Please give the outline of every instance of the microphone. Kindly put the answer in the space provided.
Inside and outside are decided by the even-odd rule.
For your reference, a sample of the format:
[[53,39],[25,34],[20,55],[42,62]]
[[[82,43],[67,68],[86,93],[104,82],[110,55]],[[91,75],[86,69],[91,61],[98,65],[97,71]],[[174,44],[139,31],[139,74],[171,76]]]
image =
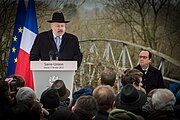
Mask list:
[[50,50],[52,51],[49,51],[49,56],[51,62],[53,59],[54,51]]
[[59,52],[56,51],[55,53],[56,61],[58,61],[59,57]]

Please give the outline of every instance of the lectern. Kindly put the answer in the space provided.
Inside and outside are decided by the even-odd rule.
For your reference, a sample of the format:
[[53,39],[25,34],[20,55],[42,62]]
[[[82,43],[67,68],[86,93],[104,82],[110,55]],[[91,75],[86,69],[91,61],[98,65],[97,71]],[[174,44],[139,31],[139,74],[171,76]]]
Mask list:
[[34,84],[34,90],[38,98],[40,99],[40,97],[43,91],[52,85],[53,82],[58,79],[63,80],[66,86],[70,91],[71,92],[70,96],[72,96],[73,84],[75,72],[76,69],[77,71],[77,61],[31,61],[30,66],[31,71],[32,69]]

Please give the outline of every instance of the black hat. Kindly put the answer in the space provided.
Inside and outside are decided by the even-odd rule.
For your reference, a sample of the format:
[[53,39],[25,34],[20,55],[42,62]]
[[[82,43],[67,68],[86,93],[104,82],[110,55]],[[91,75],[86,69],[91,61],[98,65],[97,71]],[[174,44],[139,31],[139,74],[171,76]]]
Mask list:
[[58,108],[60,104],[59,99],[59,95],[57,90],[52,88],[49,88],[45,90],[42,94],[40,99],[40,103],[42,103],[44,108],[49,109]]
[[46,21],[52,23],[53,22],[66,23],[70,22],[71,21],[66,21],[65,22],[63,13],[61,13],[55,12],[54,14],[53,12],[52,20],[50,20]]
[[116,108],[128,110],[135,110],[140,108],[144,105],[147,100],[147,98],[146,94],[145,94],[139,90],[137,90],[132,84],[128,84],[123,87],[121,92],[116,96],[115,100],[115,104]]

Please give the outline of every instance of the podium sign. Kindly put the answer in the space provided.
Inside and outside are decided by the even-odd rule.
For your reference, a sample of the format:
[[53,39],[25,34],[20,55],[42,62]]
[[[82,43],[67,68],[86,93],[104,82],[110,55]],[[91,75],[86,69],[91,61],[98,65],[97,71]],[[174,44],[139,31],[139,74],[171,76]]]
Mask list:
[[75,72],[76,69],[77,71],[77,61],[31,61],[30,66],[31,69],[33,73],[34,85],[34,90],[38,98],[40,99],[42,92],[46,89],[51,86],[54,81],[58,79],[61,80],[63,80],[67,88],[68,89],[69,89],[71,93],[70,96],[72,96],[73,84]]

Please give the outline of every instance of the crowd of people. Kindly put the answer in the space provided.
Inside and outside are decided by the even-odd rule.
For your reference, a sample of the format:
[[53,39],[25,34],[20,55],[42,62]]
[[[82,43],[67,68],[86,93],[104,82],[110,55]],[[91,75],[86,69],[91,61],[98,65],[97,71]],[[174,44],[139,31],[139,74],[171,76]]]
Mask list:
[[[125,70],[121,77],[122,89],[115,93],[117,84],[116,75],[115,71],[111,68],[106,67],[100,74],[99,85],[95,87],[86,87],[82,88],[77,91],[73,92],[72,97],[70,97],[70,92],[63,81],[64,80],[55,80],[53,84],[48,88],[43,91],[40,98],[38,99],[34,91],[30,88],[25,86],[25,81],[22,77],[17,75],[13,75],[8,78],[4,80],[0,81],[0,119],[3,120],[69,120],[163,120],[176,120],[180,119],[178,115],[179,111],[180,101],[180,88],[178,88],[174,91],[170,91],[169,89],[160,87],[154,89],[147,93],[143,86],[142,81],[143,73],[136,69],[129,69]],[[15,80],[16,85],[12,84]]]

